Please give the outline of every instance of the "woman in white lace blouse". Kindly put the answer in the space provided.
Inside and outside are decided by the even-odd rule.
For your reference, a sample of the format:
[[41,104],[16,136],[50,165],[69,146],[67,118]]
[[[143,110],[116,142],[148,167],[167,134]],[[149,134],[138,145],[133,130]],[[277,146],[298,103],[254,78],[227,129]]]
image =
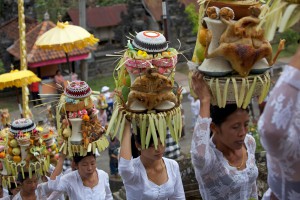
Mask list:
[[300,199],[300,47],[296,53],[292,58],[289,64],[285,66],[283,72],[272,91],[262,115],[259,120],[258,126],[261,137],[261,141],[267,153],[268,175],[268,182],[270,189],[265,194],[263,198],[265,200],[269,199],[292,200],[296,200]]
[[137,147],[142,155],[132,160],[131,143],[131,136],[130,123],[126,121],[123,137],[121,144],[119,166],[119,172],[123,180],[126,192],[127,199],[132,200],[184,200],[185,196],[184,192],[178,164],[175,160],[164,158],[163,156],[165,148],[160,141],[156,150],[154,146],[151,138],[148,149],[141,149],[141,137],[135,137]]
[[[203,79],[203,75],[199,72],[194,72],[192,79],[192,85],[194,90],[201,102],[199,115],[194,130],[191,148],[192,161],[195,169],[196,178],[198,182],[201,195],[204,200],[240,200],[257,199],[256,179],[258,175],[258,170],[255,163],[255,152],[256,144],[254,138],[247,134],[249,119],[249,115],[247,110],[237,108],[236,104],[228,104],[222,109],[215,106],[210,106],[210,100],[211,96],[209,88]],[[212,137],[209,136],[212,131]]]
[[69,199],[76,200],[113,200],[112,194],[110,189],[109,180],[108,174],[102,170],[97,169],[96,164],[96,156],[92,152],[88,152],[86,156],[80,156],[79,154],[75,154],[73,157],[77,170],[71,172],[62,176],[61,171],[62,173],[63,165],[66,156],[63,154],[61,154],[55,169],[51,175],[48,185],[49,189],[67,193]]

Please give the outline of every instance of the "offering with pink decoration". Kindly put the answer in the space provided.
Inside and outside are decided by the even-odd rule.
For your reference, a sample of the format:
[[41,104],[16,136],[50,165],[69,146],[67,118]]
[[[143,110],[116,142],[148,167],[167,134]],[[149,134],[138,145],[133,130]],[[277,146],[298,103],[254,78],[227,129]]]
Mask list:
[[57,118],[58,134],[63,142],[59,145],[59,150],[70,156],[74,156],[74,153],[79,153],[80,155],[84,155],[88,152],[93,151],[95,154],[96,150],[102,151],[108,146],[108,142],[105,136],[105,128],[101,126],[99,121],[97,117],[98,110],[96,109],[91,96],[93,92],[86,82],[82,81],[74,81],[69,83],[64,92],[61,96],[59,103],[57,107]]

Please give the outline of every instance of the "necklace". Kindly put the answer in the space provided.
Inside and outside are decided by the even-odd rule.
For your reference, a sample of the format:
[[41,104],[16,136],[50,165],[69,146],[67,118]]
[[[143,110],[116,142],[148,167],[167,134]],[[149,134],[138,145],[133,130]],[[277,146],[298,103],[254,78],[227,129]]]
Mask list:
[[244,164],[244,149],[242,149],[242,161],[240,165],[238,166],[236,166],[230,163],[229,160],[227,160],[229,165],[233,167],[236,167],[238,169],[242,168],[242,167]]

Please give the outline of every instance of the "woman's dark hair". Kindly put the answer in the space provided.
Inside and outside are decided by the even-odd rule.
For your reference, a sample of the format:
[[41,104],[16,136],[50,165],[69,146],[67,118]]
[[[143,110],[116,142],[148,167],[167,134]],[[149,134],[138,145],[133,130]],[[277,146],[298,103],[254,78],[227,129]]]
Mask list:
[[78,154],[78,153],[73,156],[73,161],[76,163],[74,164],[78,164],[83,158],[90,156],[94,156],[92,157],[96,158],[96,155],[91,152],[86,152],[88,153],[84,156],[80,156],[80,154]]
[[[24,176],[23,178],[22,172],[19,172],[18,174],[17,181],[21,183],[23,183],[28,177],[29,179],[29,172],[24,172]],[[34,173],[36,172],[32,172],[32,175],[36,174]]]
[[56,75],[60,72],[62,71],[58,70],[60,69],[56,70]]
[[[226,108],[220,108],[217,106],[210,106],[210,110],[212,121],[215,125],[220,126],[225,120],[226,122],[227,117],[233,113],[238,109],[239,109],[236,104],[228,104],[224,107]],[[245,111],[249,112],[248,108],[245,109]]]
[[11,182],[10,185],[12,186],[8,187],[8,191],[9,195],[13,195],[13,193],[11,191],[16,188],[17,188],[18,185],[14,182]]

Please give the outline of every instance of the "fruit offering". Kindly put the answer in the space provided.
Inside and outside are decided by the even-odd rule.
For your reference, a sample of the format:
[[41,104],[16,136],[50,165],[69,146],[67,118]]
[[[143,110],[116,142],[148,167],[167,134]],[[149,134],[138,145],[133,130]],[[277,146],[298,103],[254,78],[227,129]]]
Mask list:
[[102,151],[108,146],[108,142],[105,136],[105,128],[101,126],[101,125],[97,117],[98,111],[93,103],[92,96],[91,98],[92,91],[86,82],[82,81],[74,81],[69,83],[64,92],[61,96],[59,103],[57,107],[57,114],[58,134],[63,140],[62,144],[60,144],[59,149],[70,156],[73,156],[74,153],[80,153],[80,155],[84,155],[88,152],[92,151],[96,154],[96,150]]

